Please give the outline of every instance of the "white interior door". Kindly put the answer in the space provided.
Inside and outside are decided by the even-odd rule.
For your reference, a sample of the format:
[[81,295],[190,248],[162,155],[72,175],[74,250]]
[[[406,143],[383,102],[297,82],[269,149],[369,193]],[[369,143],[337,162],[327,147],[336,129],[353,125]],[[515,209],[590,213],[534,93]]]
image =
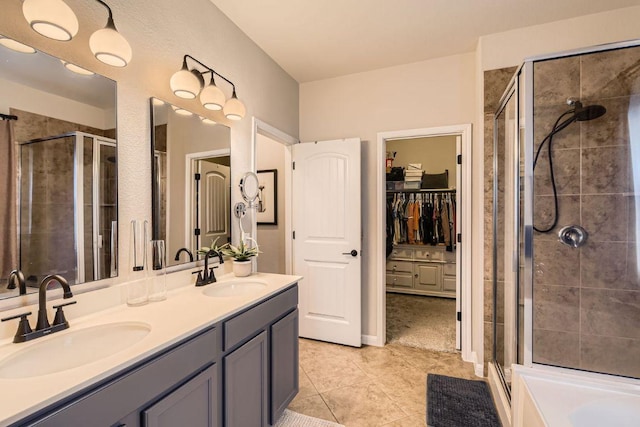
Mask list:
[[211,246],[213,242],[217,239],[217,246],[227,243],[228,228],[229,224],[230,202],[229,187],[230,167],[210,162],[205,159],[197,160],[200,176],[198,216],[199,224],[195,227],[200,229],[201,237],[201,246]]
[[361,343],[361,221],[360,139],[348,139],[298,144],[293,147],[294,168],[292,177],[293,185],[294,274],[304,276],[299,283],[299,308],[300,314],[299,335],[303,337],[359,347]]

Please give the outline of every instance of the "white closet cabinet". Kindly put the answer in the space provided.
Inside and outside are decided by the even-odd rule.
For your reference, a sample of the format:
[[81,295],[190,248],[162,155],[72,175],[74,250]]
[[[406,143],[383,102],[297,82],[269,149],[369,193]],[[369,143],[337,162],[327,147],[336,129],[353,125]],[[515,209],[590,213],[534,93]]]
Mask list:
[[456,274],[455,253],[445,251],[445,246],[407,245],[396,245],[387,260],[386,269],[386,290],[392,292],[455,298],[456,284]]

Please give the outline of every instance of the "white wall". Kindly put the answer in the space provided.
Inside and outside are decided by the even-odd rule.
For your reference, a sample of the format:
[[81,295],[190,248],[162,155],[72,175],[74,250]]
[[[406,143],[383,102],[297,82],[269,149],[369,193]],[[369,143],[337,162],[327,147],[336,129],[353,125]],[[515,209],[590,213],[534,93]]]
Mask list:
[[258,225],[257,230],[257,240],[262,253],[258,257],[257,261],[258,265],[258,271],[263,272],[285,274],[285,238],[284,215],[285,203],[284,180],[285,178],[284,167],[285,146],[280,143],[258,133],[256,139],[256,170],[276,169],[278,182],[277,189],[277,225]]
[[[191,0],[187,3],[170,0],[109,0],[117,27],[129,41],[133,50],[133,59],[127,67],[119,69],[102,64],[93,57],[88,46],[88,40],[92,32],[104,26],[107,18],[105,9],[99,3],[82,0],[66,0],[67,4],[76,12],[80,23],[80,32],[71,42],[58,42],[44,38],[30,29],[21,12],[22,2],[18,0],[3,1],[0,17],[0,33],[116,80],[118,84],[118,146],[120,274],[117,281],[127,280],[129,265],[129,221],[134,218],[151,220],[151,174],[149,97],[155,96],[231,125],[232,165],[232,182],[237,183],[244,172],[251,169],[251,116],[255,115],[292,135],[298,135],[298,84],[228,19],[208,0]],[[184,54],[190,54],[212,67],[235,83],[238,96],[248,108],[245,120],[231,124],[218,113],[214,115],[198,105],[197,100],[184,100],[174,97],[169,88],[169,80],[172,74],[180,68]],[[238,186],[233,185],[232,204],[240,200]],[[219,83],[227,93],[229,88]]]
[[376,230],[376,168],[384,165],[377,165],[377,132],[469,123],[473,122],[475,89],[474,70],[474,54],[464,54],[319,81],[300,84],[300,138],[303,142],[351,137],[359,137],[363,140],[362,149],[362,171],[363,287],[362,291],[363,299],[363,334],[374,336],[380,332],[376,330],[376,285],[375,254],[385,249],[376,247],[374,236],[383,230]]

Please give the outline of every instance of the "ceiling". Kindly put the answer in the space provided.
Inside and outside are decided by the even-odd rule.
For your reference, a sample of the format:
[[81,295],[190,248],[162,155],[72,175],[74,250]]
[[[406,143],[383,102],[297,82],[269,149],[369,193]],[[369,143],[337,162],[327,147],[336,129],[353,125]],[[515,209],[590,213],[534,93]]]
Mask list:
[[620,8],[638,5],[638,0],[305,0],[210,0],[287,72],[301,83],[473,51],[480,36]]

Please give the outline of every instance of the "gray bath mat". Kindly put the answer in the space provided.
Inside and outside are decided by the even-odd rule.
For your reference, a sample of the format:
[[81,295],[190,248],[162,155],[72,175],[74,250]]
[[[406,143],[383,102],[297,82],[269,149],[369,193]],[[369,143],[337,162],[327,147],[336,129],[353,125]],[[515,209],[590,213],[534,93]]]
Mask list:
[[427,381],[427,425],[433,427],[502,427],[488,385],[483,381],[475,381],[433,374],[428,374]]
[[274,427],[344,427],[343,425],[328,421],[304,415],[285,409],[284,413],[277,422]]

